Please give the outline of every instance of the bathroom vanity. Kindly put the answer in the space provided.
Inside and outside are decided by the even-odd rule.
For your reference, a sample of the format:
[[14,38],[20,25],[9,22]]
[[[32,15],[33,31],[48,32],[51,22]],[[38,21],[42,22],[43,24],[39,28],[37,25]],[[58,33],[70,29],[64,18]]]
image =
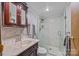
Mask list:
[[2,54],[4,56],[37,56],[38,43],[39,41],[35,39],[29,39],[22,41],[15,43],[17,44],[12,45],[8,44],[10,45],[5,45],[4,48],[4,50]]

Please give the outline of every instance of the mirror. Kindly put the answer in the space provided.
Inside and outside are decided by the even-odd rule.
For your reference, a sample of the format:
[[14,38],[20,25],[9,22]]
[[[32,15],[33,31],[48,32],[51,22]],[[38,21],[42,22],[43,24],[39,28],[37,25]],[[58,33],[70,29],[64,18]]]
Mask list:
[[12,3],[9,4],[10,8],[10,23],[12,23],[16,24],[16,6]]

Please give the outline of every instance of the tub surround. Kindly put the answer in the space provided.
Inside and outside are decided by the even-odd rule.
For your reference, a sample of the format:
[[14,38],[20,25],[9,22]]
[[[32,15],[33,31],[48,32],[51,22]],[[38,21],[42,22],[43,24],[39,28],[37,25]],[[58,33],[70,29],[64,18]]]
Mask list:
[[4,56],[15,56],[20,54],[24,51],[28,49],[32,46],[36,44],[37,42],[38,44],[38,40],[37,39],[33,39],[29,38],[23,41],[16,42],[16,44],[11,45],[13,46],[9,45],[5,45],[4,48],[4,50],[2,54]]

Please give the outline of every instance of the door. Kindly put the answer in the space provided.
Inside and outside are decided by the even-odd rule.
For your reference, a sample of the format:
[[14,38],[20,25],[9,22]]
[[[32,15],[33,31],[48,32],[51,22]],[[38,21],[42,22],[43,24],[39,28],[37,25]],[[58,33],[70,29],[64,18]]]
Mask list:
[[76,55],[77,56],[78,55],[79,57],[79,3],[75,2],[76,3],[71,3],[71,35],[73,38],[71,41],[71,55]]

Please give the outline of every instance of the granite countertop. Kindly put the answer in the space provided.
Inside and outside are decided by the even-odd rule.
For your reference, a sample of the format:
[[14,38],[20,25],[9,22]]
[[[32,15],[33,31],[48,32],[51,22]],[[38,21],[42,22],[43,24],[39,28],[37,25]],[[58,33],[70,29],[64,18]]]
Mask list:
[[13,45],[14,46],[9,45],[11,46],[6,46],[4,49],[3,54],[2,52],[3,56],[16,56],[22,52],[30,47],[36,43],[40,41],[36,39],[29,39],[27,40],[20,41]]

